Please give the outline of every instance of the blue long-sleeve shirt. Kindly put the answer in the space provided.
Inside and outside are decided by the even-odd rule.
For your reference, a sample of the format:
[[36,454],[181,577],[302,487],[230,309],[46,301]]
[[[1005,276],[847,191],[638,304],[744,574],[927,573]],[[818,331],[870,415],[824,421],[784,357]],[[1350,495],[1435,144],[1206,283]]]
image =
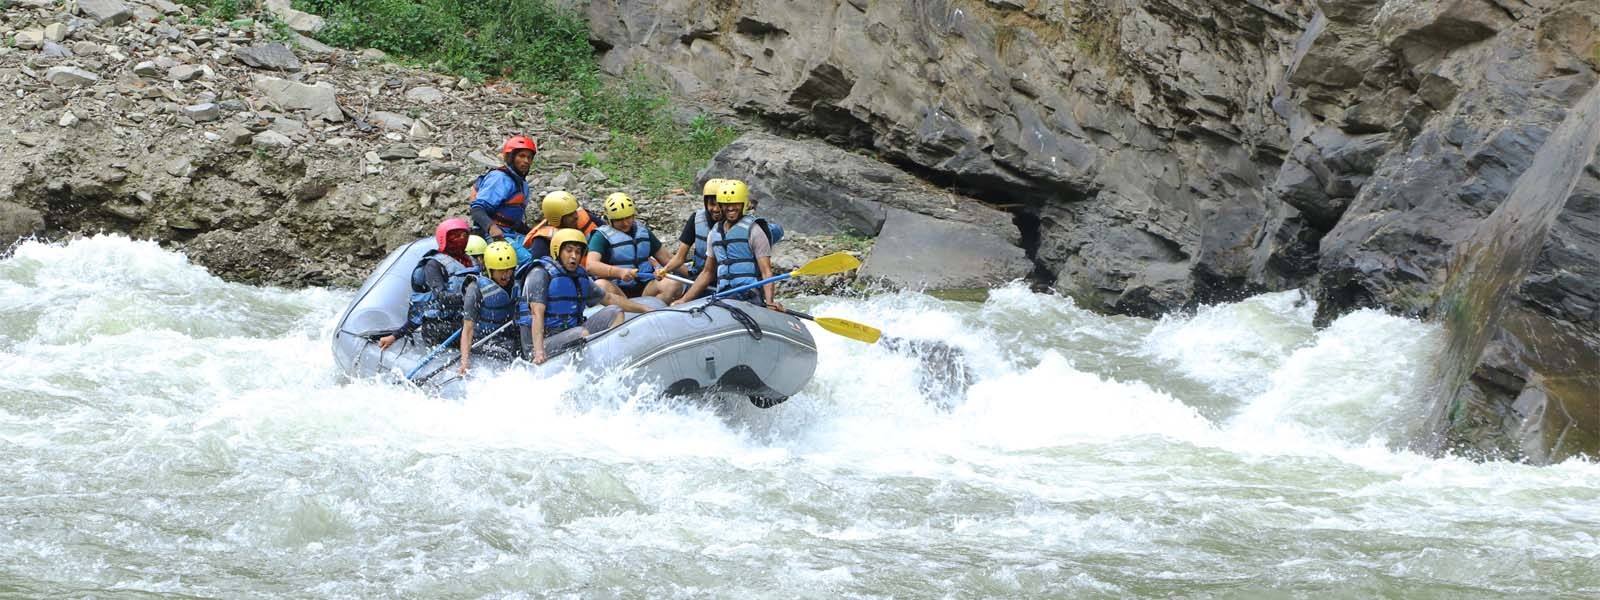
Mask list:
[[492,222],[502,228],[524,234],[529,228],[524,221],[525,207],[529,192],[526,180],[509,167],[502,167],[487,172],[475,182],[473,198],[469,207],[475,228],[486,235]]

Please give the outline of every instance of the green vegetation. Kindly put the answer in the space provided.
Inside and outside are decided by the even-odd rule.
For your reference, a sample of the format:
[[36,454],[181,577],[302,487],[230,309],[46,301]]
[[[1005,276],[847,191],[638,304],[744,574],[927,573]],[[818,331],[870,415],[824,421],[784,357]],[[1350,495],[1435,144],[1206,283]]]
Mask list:
[[701,116],[686,125],[674,121],[666,92],[637,75],[622,82],[605,82],[594,60],[584,19],[545,0],[296,0],[297,7],[326,17],[329,26],[317,37],[330,44],[354,48],[374,47],[398,58],[478,80],[499,77],[524,84],[533,91],[557,98],[553,118],[601,126],[613,133],[602,155],[585,156],[585,163],[599,168],[616,182],[635,184],[654,194],[691,184],[698,168],[737,135],[737,131]]
[[[325,17],[328,26],[315,37],[328,44],[349,48],[377,48],[399,61],[477,80],[505,79],[552,98],[550,119],[603,127],[611,132],[610,140],[599,154],[584,157],[584,163],[602,169],[614,182],[635,185],[652,194],[691,186],[695,173],[710,157],[737,136],[737,130],[702,115],[685,124],[674,118],[666,91],[637,74],[620,82],[606,81],[595,62],[586,23],[580,16],[547,0],[293,0],[294,7]],[[251,0],[178,0],[199,9],[207,19],[228,20],[257,6]],[[288,34],[277,19],[266,20],[274,33]]]
[[575,81],[594,70],[586,23],[574,13],[554,6],[544,0],[297,0],[295,7],[325,17],[328,26],[316,36],[328,44],[352,48],[372,47],[403,58],[474,78],[503,77],[532,84]]
[[194,8],[200,13],[200,17],[217,21],[230,21],[238,17],[242,10],[242,0],[177,0],[178,3]]
[[596,75],[578,81],[557,117],[598,125],[610,129],[612,136],[603,153],[595,157],[598,167],[614,180],[634,183],[652,193],[661,193],[674,189],[691,187],[697,172],[716,153],[737,137],[738,130],[704,115],[698,115],[685,125],[675,120],[665,92],[637,75],[622,83],[602,83]]

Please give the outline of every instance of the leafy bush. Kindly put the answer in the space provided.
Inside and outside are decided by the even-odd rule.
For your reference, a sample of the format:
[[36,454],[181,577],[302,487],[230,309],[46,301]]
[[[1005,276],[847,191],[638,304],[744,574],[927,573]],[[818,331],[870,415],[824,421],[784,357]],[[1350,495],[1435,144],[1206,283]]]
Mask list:
[[226,21],[236,18],[243,9],[242,2],[245,0],[178,0],[178,2],[196,9],[203,18]]
[[594,66],[586,22],[574,13],[540,0],[295,0],[296,7],[325,17],[328,26],[316,36],[328,44],[353,48],[372,47],[409,60],[436,64],[447,70],[476,78],[503,77],[536,85],[571,81],[593,74]]

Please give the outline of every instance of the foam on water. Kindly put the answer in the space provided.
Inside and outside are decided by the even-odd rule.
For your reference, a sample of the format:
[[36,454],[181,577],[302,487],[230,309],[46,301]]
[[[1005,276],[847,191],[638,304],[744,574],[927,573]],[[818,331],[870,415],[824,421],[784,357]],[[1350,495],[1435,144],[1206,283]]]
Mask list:
[[334,371],[328,336],[351,291],[255,288],[223,282],[152,243],[99,235],[63,244],[23,243],[0,265],[0,509],[0,587],[43,596],[103,595],[132,591],[219,596],[428,597],[596,596],[1163,596],[1248,590],[1319,595],[1587,595],[1600,590],[1600,466],[1577,460],[1546,468],[1425,457],[1399,449],[1419,419],[1416,377],[1439,342],[1432,326],[1363,310],[1317,332],[1298,293],[1270,294],[1158,321],[1093,315],[1060,298],[1013,286],[995,290],[984,303],[954,303],[903,292],[863,300],[800,298],[795,307],[878,326],[891,336],[959,347],[975,381],[950,397],[924,398],[929,358],[814,331],[820,348],[817,377],[803,393],[770,410],[742,400],[669,399],[621,374],[568,373],[542,381],[519,369],[474,373],[465,401],[448,401],[379,381],[345,381]]

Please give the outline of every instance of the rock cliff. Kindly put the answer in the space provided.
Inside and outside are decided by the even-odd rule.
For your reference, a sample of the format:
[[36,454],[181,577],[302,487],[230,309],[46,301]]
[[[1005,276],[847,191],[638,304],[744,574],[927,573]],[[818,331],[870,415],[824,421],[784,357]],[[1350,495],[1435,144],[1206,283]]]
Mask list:
[[[607,68],[620,75],[636,68],[672,85],[680,94],[736,110],[777,130],[872,154],[919,178],[1013,213],[1016,238],[1047,280],[1091,307],[1148,316],[1265,290],[1307,287],[1319,302],[1319,323],[1362,306],[1433,317],[1455,251],[1501,203],[1556,124],[1595,82],[1600,60],[1600,4],[1584,1],[1358,0],[1318,2],[1181,0],[1060,2],[1032,0],[933,0],[914,2],[735,0],[618,0],[582,3]],[[1524,358],[1543,352],[1539,336],[1503,334],[1520,341],[1492,347],[1467,384],[1497,420],[1463,419],[1443,425],[1443,435],[1474,449],[1544,460],[1600,451],[1600,364],[1551,394],[1564,410],[1545,410],[1542,400],[1513,401],[1534,373]],[[1511,297],[1524,330],[1570,329],[1588,357],[1595,354],[1600,249],[1591,165],[1539,241],[1542,249]],[[1536,440],[1525,454],[1509,429],[1549,429],[1542,419],[1563,420],[1554,429],[1584,431],[1589,441],[1552,454]]]

